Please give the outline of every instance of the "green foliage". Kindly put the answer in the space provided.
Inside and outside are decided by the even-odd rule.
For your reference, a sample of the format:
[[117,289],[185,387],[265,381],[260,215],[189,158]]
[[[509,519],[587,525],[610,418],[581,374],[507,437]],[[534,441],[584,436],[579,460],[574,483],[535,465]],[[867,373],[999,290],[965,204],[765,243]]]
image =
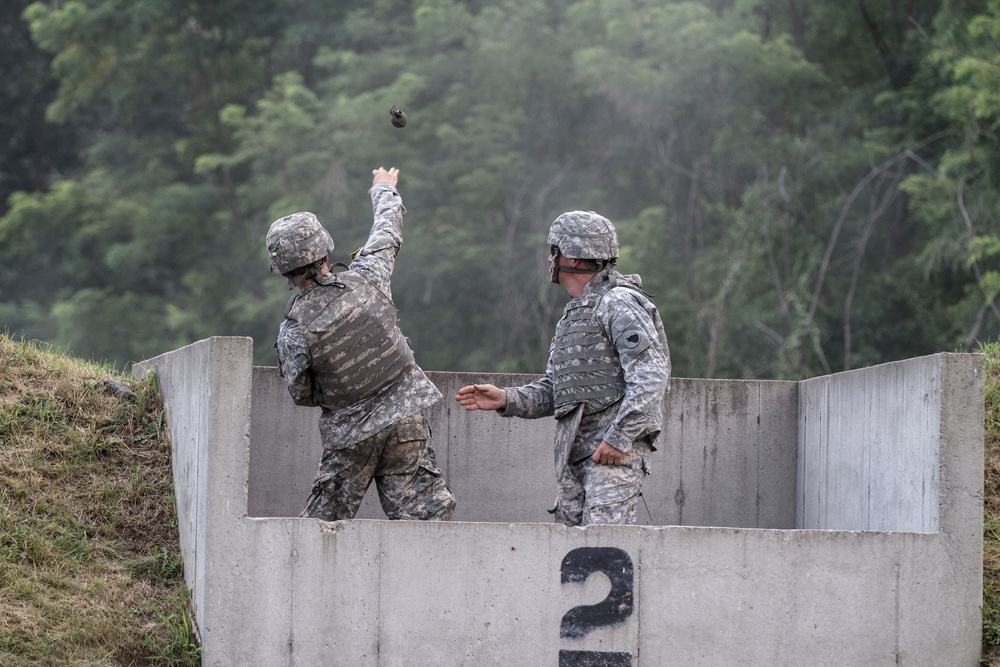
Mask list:
[[[545,235],[549,222],[566,209],[597,209],[617,223],[623,240],[622,271],[641,274],[665,320],[676,375],[796,378],[947,349],[967,349],[1000,333],[998,227],[1000,79],[994,35],[1000,30],[1000,2],[827,2],[603,0],[421,0],[162,3],[81,0],[29,5],[20,28],[30,26],[32,66],[51,61],[51,83],[33,88],[26,76],[0,80],[0,100],[24,89],[83,146],[71,171],[14,194],[0,220],[0,322],[12,331],[63,345],[84,356],[123,364],[216,334],[252,336],[258,364],[274,364],[272,344],[287,294],[282,281],[267,275],[262,239],[271,220],[296,210],[313,210],[332,232],[341,261],[365,239],[372,217],[366,192],[375,166],[399,166],[407,219],[393,289],[403,329],[414,342],[419,363],[432,370],[540,372],[565,293],[546,282]],[[388,124],[391,105],[405,109],[411,122],[401,131]]]
[[6,212],[8,199],[11,193],[46,189],[51,186],[57,174],[78,164],[77,128],[53,125],[45,120],[45,108],[55,98],[58,82],[49,72],[51,57],[38,49],[32,41],[29,26],[20,16],[29,0],[11,0],[5,4],[5,10],[0,16],[0,106],[4,110],[0,122],[0,182],[0,217]]
[[173,613],[159,613],[156,618],[157,622],[168,629],[168,641],[161,645],[158,640],[150,636],[145,637],[146,657],[151,663],[168,667],[193,667],[201,665],[201,648],[197,641],[194,625],[188,610],[189,606],[187,595],[177,596]]

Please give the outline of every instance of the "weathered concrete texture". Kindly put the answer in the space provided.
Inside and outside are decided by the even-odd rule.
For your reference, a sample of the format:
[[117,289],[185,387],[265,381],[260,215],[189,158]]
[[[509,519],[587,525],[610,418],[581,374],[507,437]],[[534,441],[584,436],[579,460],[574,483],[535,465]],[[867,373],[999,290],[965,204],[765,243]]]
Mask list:
[[[795,528],[797,383],[791,382],[707,381],[675,379],[668,397],[666,426],[638,509],[641,524]],[[553,448],[554,419],[527,420],[502,418],[493,412],[467,412],[452,399],[460,387],[485,380],[503,387],[531,382],[536,376],[504,374],[483,375],[433,372],[428,374],[446,397],[426,413],[432,429],[432,447],[458,501],[455,521],[549,522],[556,494]],[[254,516],[297,516],[308,493],[321,453],[317,423],[320,409],[294,407],[275,368],[258,367],[254,369],[254,391],[251,433],[249,515]],[[384,518],[373,486],[364,500],[358,518]]]
[[[942,354],[798,383],[674,380],[666,435],[645,494],[654,526],[573,528],[547,523],[552,497],[551,420],[515,421],[460,410],[450,399],[456,388],[473,380],[516,385],[526,377],[432,374],[447,397],[430,415],[438,458],[459,501],[458,522],[434,523],[357,520],[330,524],[296,517],[319,457],[314,411],[292,407],[272,369],[251,369],[251,340],[216,337],[143,363],[136,371],[158,370],[172,442],[185,572],[203,639],[203,665],[219,666],[344,665],[350,667],[484,665],[631,665],[636,667],[746,665],[969,666],[978,664],[982,565],[982,357]],[[382,516],[368,498],[367,516]]]
[[939,443],[941,426],[941,358],[936,356],[881,365],[876,373],[866,369],[803,381],[800,390],[801,454],[799,480],[800,528],[893,530],[937,532],[939,524],[938,505],[940,481]]
[[[247,362],[253,341],[243,338],[217,338],[187,346],[154,361],[136,365],[135,372],[140,376],[151,370],[160,371],[158,385],[165,404],[172,449],[172,465],[186,583],[192,592],[192,604],[204,618],[216,618],[225,611],[231,589],[242,585],[236,576],[217,577],[219,559],[232,545],[245,543],[245,531],[241,520],[245,516],[250,425],[251,369]],[[211,632],[211,623],[201,629]]]
[[797,386],[795,382],[674,379],[667,397],[667,420],[661,446],[654,459],[654,473],[644,494],[657,510],[651,524],[777,528],[795,528],[796,412]]

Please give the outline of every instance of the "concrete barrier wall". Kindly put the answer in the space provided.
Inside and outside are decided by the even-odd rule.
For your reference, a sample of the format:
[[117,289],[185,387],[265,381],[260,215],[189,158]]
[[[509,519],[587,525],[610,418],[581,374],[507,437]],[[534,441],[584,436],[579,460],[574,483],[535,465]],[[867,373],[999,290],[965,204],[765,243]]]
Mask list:
[[246,492],[249,455],[249,434],[251,398],[251,369],[246,354],[252,354],[252,340],[245,338],[212,338],[136,365],[134,372],[138,378],[151,371],[158,372],[157,383],[164,401],[172,452],[172,465],[185,579],[192,596],[192,603],[205,645],[212,651],[216,620],[228,612],[233,590],[243,586],[235,572],[224,573],[226,551],[234,545],[245,545]]
[[939,526],[938,503],[940,484],[939,442],[941,437],[941,360],[936,355],[804,381],[800,385],[800,444],[798,508],[799,527],[847,530],[875,530],[936,532]]
[[[763,382],[674,379],[667,397],[666,423],[639,508],[639,523],[650,525],[690,525],[779,528],[794,528],[797,448],[797,384],[793,382]],[[431,445],[457,499],[455,520],[549,522],[556,494],[553,447],[554,419],[529,420],[501,418],[493,412],[467,412],[452,399],[460,387],[476,382],[488,382],[502,386],[516,386],[537,379],[530,375],[429,372],[445,398],[426,413],[432,432]],[[297,516],[309,492],[321,453],[318,429],[319,409],[295,407],[274,367],[256,367],[253,372],[253,410],[251,432],[249,515],[258,517]],[[372,486],[357,517],[385,519]]]
[[[643,666],[794,665],[974,665],[978,664],[982,565],[982,359],[977,355],[936,355],[914,361],[922,374],[936,368],[938,387],[913,387],[932,396],[924,410],[937,413],[938,515],[937,531],[906,532],[778,529],[805,521],[771,504],[797,505],[809,483],[797,488],[795,470],[817,450],[834,459],[789,410],[813,405],[812,386],[801,399],[798,383],[675,381],[667,442],[646,494],[654,520],[695,522],[718,516],[731,523],[754,521],[763,528],[663,525],[569,528],[528,518],[425,523],[364,520],[331,523],[259,514],[297,512],[299,501],[285,488],[311,478],[313,465],[301,451],[314,437],[305,425],[293,437],[270,437],[283,423],[312,424],[312,415],[274,402],[261,406],[268,370],[251,370],[252,342],[247,338],[213,338],[138,365],[137,375],[155,367],[165,399],[173,449],[185,574],[193,591],[205,665],[420,665]],[[551,448],[542,421],[518,422],[442,408],[434,434],[452,486],[467,512],[499,517],[532,517],[551,500]],[[524,443],[534,458],[523,501],[506,483],[524,472]],[[894,507],[916,508],[913,492]],[[820,509],[817,515],[850,517],[853,513]],[[826,417],[833,422],[837,402],[827,400]],[[443,386],[464,378],[434,375]],[[899,391],[898,400],[911,403],[915,396]]]

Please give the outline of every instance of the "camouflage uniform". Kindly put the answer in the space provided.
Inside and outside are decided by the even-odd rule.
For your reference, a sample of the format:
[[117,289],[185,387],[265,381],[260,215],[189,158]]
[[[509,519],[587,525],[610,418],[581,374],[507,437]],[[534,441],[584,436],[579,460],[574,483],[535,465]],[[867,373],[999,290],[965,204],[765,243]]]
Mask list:
[[[282,321],[277,344],[280,370],[296,405],[322,405],[319,428],[324,450],[310,496],[301,516],[332,520],[353,518],[371,482],[374,478],[383,510],[390,519],[448,520],[453,515],[455,500],[436,465],[434,452],[427,442],[430,433],[421,411],[441,399],[441,393],[416,364],[411,363],[387,385],[347,406],[324,404],[315,370],[317,359],[329,351],[320,344],[329,345],[337,339],[335,332],[320,340],[299,321],[291,318]],[[390,282],[396,256],[402,244],[402,219],[405,211],[398,192],[388,184],[378,183],[370,190],[375,220],[367,242],[350,264],[348,271],[364,279],[352,281],[356,289],[379,290],[391,301]],[[337,289],[336,273],[331,277],[320,276],[297,297],[315,290]],[[292,303],[287,312],[297,313]],[[395,329],[393,308],[391,327]]]
[[[650,469],[649,459],[662,424],[663,401],[670,379],[669,352],[662,322],[654,304],[640,288],[639,276],[622,276],[610,263],[589,280],[585,294],[570,300],[556,330],[544,377],[528,385],[506,388],[507,404],[501,415],[533,418],[556,415],[555,462],[559,491],[554,512],[556,519],[567,525],[634,524],[643,479]],[[625,454],[618,465],[596,464],[591,457],[603,440]],[[588,332],[586,341],[604,352],[588,352],[570,336],[573,325]],[[596,217],[614,231],[607,220],[588,212],[575,212],[564,216]],[[578,399],[571,388],[568,402],[563,387],[581,387]],[[617,257],[617,236],[612,250],[597,253]],[[603,382],[598,391],[582,386],[589,382]],[[577,249],[577,253],[564,251],[569,258],[588,254]]]

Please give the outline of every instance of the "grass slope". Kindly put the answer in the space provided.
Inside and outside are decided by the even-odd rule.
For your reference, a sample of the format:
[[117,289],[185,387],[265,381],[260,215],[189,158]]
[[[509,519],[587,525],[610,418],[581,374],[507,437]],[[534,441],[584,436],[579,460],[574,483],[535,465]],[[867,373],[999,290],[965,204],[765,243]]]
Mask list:
[[[34,343],[15,342],[0,333],[0,664],[6,667],[199,665],[200,655],[190,620],[181,566],[168,443],[161,404],[151,380],[139,382],[103,366],[75,360]],[[983,666],[1000,667],[1000,343],[983,346],[986,364],[985,419]],[[116,394],[104,381],[124,382],[132,392],[129,397]]]
[[0,334],[0,664],[6,667],[198,665],[200,658],[187,609],[187,595],[183,582],[168,443],[161,404],[152,380],[139,382],[103,366],[75,360],[38,344],[18,342]]
[[983,659],[982,664],[991,667],[1000,667],[1000,343],[991,343],[983,346],[982,351],[985,356],[985,371],[984,394],[985,398],[984,437],[985,458],[984,483],[984,526]]

